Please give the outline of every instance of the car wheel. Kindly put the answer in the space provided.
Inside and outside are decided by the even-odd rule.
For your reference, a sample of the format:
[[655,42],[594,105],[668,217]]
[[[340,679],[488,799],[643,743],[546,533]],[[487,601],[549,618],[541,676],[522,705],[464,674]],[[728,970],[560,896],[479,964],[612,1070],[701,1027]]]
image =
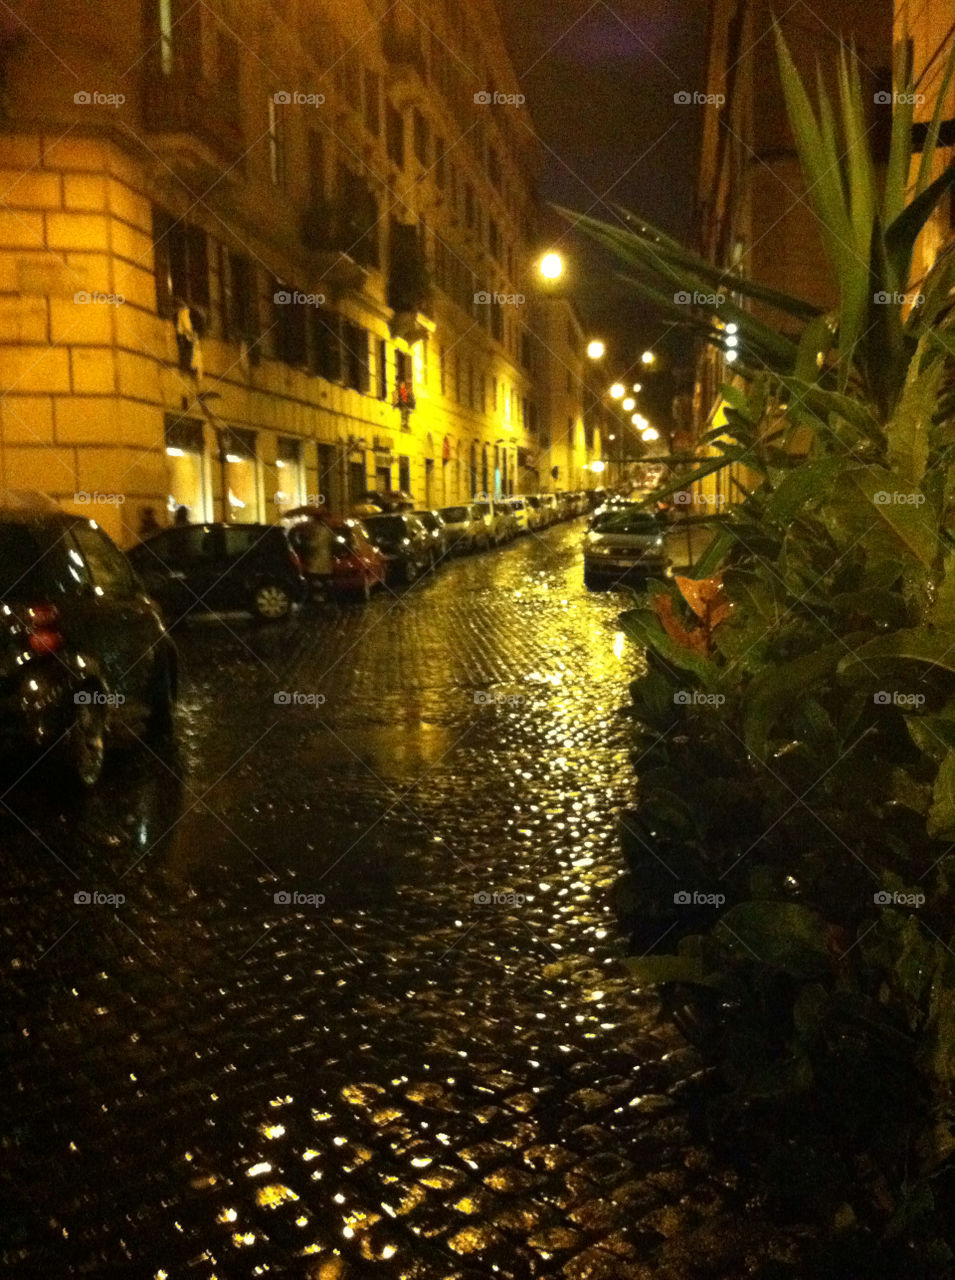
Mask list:
[[176,691],[174,674],[171,659],[167,656],[162,656],[157,659],[150,681],[148,693],[148,715],[145,731],[146,741],[152,743],[168,741],[173,735],[175,726],[174,711],[176,700]]
[[260,618],[264,620],[279,620],[287,616],[290,611],[292,603],[292,597],[286,588],[276,583],[267,583],[260,586],[255,590],[253,598],[253,612]]
[[100,780],[105,760],[106,705],[92,701],[85,703],[75,703],[72,710],[72,719],[60,746],[60,763],[68,780],[90,789]]
[[405,562],[403,570],[403,577],[406,584],[411,584],[418,577],[419,571],[419,567],[416,562],[409,559]]

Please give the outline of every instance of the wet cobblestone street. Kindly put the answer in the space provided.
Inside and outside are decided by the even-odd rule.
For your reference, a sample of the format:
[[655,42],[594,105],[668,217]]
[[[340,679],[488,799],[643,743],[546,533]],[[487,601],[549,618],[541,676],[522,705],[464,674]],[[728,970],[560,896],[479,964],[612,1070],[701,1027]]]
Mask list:
[[139,752],[120,755],[101,790],[75,804],[22,785],[5,795],[0,820],[5,881],[2,916],[8,1030],[5,1034],[3,1276],[256,1277],[568,1277],[574,1280],[745,1274],[762,1247],[758,1223],[726,1222],[727,1180],[687,1135],[682,1106],[667,1091],[694,1072],[694,1060],[624,973],[611,893],[620,868],[613,812],[633,798],[623,706],[639,657],[615,632],[622,595],[585,593],[581,582],[580,521],[491,554],[459,561],[401,595],[383,593],[366,606],[326,606],[278,630],[211,620],[192,623],[178,636],[184,672],[180,767]]

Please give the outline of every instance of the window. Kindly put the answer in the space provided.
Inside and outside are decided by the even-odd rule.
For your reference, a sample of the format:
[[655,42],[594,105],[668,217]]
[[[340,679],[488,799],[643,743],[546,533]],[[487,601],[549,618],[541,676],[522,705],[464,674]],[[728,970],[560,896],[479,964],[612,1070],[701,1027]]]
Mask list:
[[305,500],[304,472],[301,441],[297,439],[281,437],[277,440],[276,457],[277,483],[273,501],[277,507],[288,509],[303,504]]
[[446,351],[443,346],[438,348],[438,364],[439,370],[440,392],[442,396],[446,396]]
[[89,568],[97,595],[130,596],[135,595],[136,585],[131,566],[125,557],[99,528],[91,524],[80,524],[73,525],[72,534]]
[[255,270],[250,260],[242,254],[232,252],[220,245],[220,293],[222,333],[226,339],[252,341],[257,335],[255,283]]
[[[179,305],[186,302],[192,309],[199,308],[207,315],[210,301],[208,249],[206,233],[199,228],[174,218],[164,210],[154,207],[152,216],[154,252],[154,266],[158,314],[167,318],[174,317]],[[202,318],[193,315],[193,325],[201,335]]]
[[386,339],[379,339],[377,345],[377,389],[378,399],[387,400],[389,395],[388,364],[388,348]]
[[285,174],[284,120],[280,105],[276,102],[274,92],[268,98],[267,148],[270,182],[277,186],[284,184]]
[[400,351],[395,349],[394,355],[395,361],[395,370],[396,384],[404,383],[410,388],[413,382],[413,374],[411,357],[409,353]]
[[161,70],[164,75],[171,76],[173,72],[174,62],[173,29],[174,25],[173,12],[173,0],[158,0],[159,52]]
[[329,381],[341,382],[343,373],[341,318],[338,315],[322,308],[310,308],[311,326],[311,348],[313,372]]
[[386,105],[386,148],[389,159],[400,168],[404,168],[405,161],[404,144],[404,121],[401,113],[389,104]]
[[399,480],[399,489],[404,492],[409,493],[411,489],[410,472],[410,459],[406,456],[399,456],[398,464]]
[[365,394],[370,390],[369,334],[365,329],[348,321],[343,321],[343,337],[345,368],[345,385]]
[[296,291],[277,280],[273,279],[273,319],[274,347],[276,358],[292,366],[304,366],[308,363],[306,306],[293,300]]
[[420,111],[415,107],[413,114],[413,141],[415,156],[421,165],[427,167],[428,159],[429,126],[427,121]]
[[326,191],[325,168],[325,155],[324,138],[318,130],[310,129],[307,136],[308,194],[309,200],[312,205],[320,205],[324,203]]
[[378,73],[366,67],[364,74],[364,113],[365,125],[370,134],[376,137],[380,135],[381,127],[380,95],[381,89],[381,78]]

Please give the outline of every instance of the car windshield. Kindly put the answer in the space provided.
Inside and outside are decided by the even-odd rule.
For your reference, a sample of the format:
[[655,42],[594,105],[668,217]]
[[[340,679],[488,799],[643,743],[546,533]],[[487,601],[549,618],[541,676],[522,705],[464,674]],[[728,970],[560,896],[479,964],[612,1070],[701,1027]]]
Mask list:
[[396,544],[406,537],[406,528],[403,519],[397,516],[382,515],[367,517],[365,522],[373,540],[390,545]]
[[491,513],[491,505],[488,503],[475,503],[473,509],[478,513],[483,515]]
[[420,513],[415,513],[420,521],[430,530],[436,529],[439,526],[436,519],[432,512],[424,512]]
[[458,506],[441,509],[441,514],[445,521],[449,523],[465,523],[469,518],[469,514],[466,508]]
[[663,527],[659,519],[652,514],[627,508],[619,508],[598,514],[594,519],[592,526],[592,533],[620,533],[640,535],[660,534]]

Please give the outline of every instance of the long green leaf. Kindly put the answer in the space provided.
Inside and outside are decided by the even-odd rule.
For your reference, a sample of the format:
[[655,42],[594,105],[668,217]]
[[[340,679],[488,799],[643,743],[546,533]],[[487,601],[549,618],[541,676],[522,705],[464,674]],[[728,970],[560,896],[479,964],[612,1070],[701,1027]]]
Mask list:
[[839,673],[845,673],[860,665],[866,665],[885,659],[913,661],[955,672],[955,632],[917,628],[902,630],[876,638],[843,659],[839,664]]

